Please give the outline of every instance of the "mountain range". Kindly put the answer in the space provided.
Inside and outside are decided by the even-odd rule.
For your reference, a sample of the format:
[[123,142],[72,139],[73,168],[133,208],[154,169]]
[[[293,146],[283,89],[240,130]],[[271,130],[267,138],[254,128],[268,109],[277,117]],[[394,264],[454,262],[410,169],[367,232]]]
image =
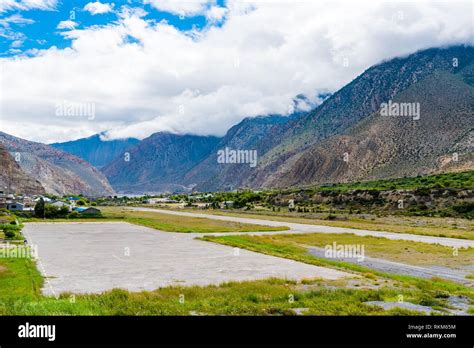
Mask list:
[[[401,58],[396,58],[371,67],[312,111],[288,124],[271,138],[274,146],[260,158],[260,166],[242,184],[259,187],[268,187],[354,180],[363,180],[434,173],[447,169],[443,162],[458,150],[460,160],[450,164],[450,170],[472,166],[472,130],[474,126],[473,72],[474,66],[474,47],[457,46],[444,49],[429,49]],[[381,105],[393,99],[398,103],[420,103],[420,120],[414,120],[409,117],[378,117]],[[343,153],[347,153],[350,159],[344,162]],[[456,88],[456,93],[452,92],[451,88]]]
[[179,135],[170,133],[160,132],[152,135],[131,148],[123,155],[118,157],[108,164],[102,170],[116,190],[129,193],[142,192],[186,191],[191,189],[184,184],[184,176],[190,170],[215,148],[220,138],[209,136]]
[[122,154],[128,148],[138,143],[138,139],[133,138],[110,140],[102,140],[103,134],[96,134],[90,137],[66,142],[49,144],[53,147],[70,153],[87,161],[94,166],[99,169],[107,164]]
[[10,192],[35,194],[44,192],[59,195],[78,193],[93,197],[98,196],[112,195],[116,193],[104,175],[92,165],[84,160],[66,152],[54,148],[48,145],[29,141],[0,132],[0,145],[3,150],[0,182],[4,184]]
[[[474,168],[473,142],[474,128],[474,48],[470,46],[455,46],[446,48],[432,48],[372,66],[348,84],[331,95],[311,111],[287,116],[267,116],[247,118],[230,128],[224,137],[185,135],[158,132],[140,141],[132,139],[105,141],[98,135],[70,142],[45,145],[51,153],[53,147],[75,154],[66,163],[79,163],[77,156],[82,158],[81,168],[86,168],[102,186],[102,193],[110,192],[106,177],[116,191],[129,193],[227,190],[241,187],[260,188],[283,187],[411,176],[469,169]],[[247,163],[219,163],[218,154],[223,149],[254,151],[258,157],[257,166],[251,166]],[[48,162],[63,169],[68,166],[51,157],[67,157],[63,151],[47,157],[36,144],[35,157],[48,158]],[[55,189],[52,183],[19,163],[22,170],[41,183],[46,190]],[[36,184],[25,177],[18,180],[32,187]],[[86,162],[87,161],[100,168],[105,177]],[[10,154],[14,151],[11,145],[6,147]],[[3,139],[0,133],[0,144],[6,145]],[[403,111],[397,117],[396,108]]]

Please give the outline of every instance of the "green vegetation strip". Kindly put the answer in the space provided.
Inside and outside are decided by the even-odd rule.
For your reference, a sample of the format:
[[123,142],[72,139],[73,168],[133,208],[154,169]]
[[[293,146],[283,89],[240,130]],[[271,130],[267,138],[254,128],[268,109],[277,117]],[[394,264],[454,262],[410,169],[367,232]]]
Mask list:
[[[204,236],[199,239],[245,249],[270,255],[291,259],[302,262],[319,266],[326,266],[360,273],[367,277],[380,277],[395,280],[402,283],[406,287],[415,287],[426,292],[427,296],[435,298],[446,295],[464,295],[469,297],[474,301],[474,290],[466,286],[438,278],[434,278],[430,280],[407,276],[389,274],[370,269],[362,266],[350,263],[325,259],[316,257],[308,253],[307,248],[300,245],[283,240],[279,240],[279,237],[293,237],[296,235],[262,236],[242,236]],[[265,238],[267,237],[276,237],[274,238]],[[384,238],[383,242],[387,241]]]
[[[381,218],[377,217],[370,219],[365,219],[354,217],[350,217],[345,220],[332,220],[317,218],[312,218],[307,214],[289,213],[285,212],[277,213],[272,213],[268,211],[259,212],[257,211],[241,212],[219,211],[210,210],[205,213],[216,215],[258,219],[263,219],[273,221],[337,227],[389,232],[402,233],[461,239],[474,240],[474,221],[465,219],[438,218],[390,216]],[[195,212],[195,210],[187,209],[188,212]],[[419,226],[420,221],[424,223],[424,226]],[[446,223],[449,221],[455,221],[450,224]],[[457,224],[461,225],[458,228]]]
[[302,283],[277,279],[243,282],[232,282],[217,286],[168,287],[152,291],[133,293],[117,289],[98,295],[79,295],[63,294],[58,299],[41,295],[40,291],[43,281],[33,261],[26,259],[0,259],[0,315],[294,315],[297,308],[305,308],[303,314],[328,315],[413,315],[419,313],[403,309],[394,309],[386,311],[378,307],[363,304],[367,301],[395,301],[401,294],[405,301],[432,306],[441,310],[445,308],[444,298],[447,290],[459,293],[463,290],[450,284],[445,290],[436,282],[424,282],[424,287],[413,287],[401,282],[378,288],[346,288],[338,281],[307,280]]
[[256,224],[249,224],[236,222],[215,220],[211,219],[180,216],[150,212],[145,212],[126,210],[119,207],[103,207],[102,210],[102,217],[93,218],[65,219],[49,219],[45,220],[39,219],[25,219],[22,221],[35,222],[67,222],[78,221],[82,222],[113,221],[120,221],[127,222],[152,228],[163,231],[189,233],[233,232],[270,231],[276,231],[287,230],[290,228],[283,226],[274,227]]
[[423,266],[431,266],[433,265],[447,267],[458,268],[471,265],[474,258],[474,248],[469,248],[455,249],[441,245],[401,240],[392,240],[380,237],[366,236],[359,236],[352,234],[337,234],[314,233],[310,234],[296,234],[257,236],[234,236],[230,238],[226,237],[212,239],[205,237],[206,239],[224,243],[228,242],[232,244],[238,243],[244,245],[248,248],[256,244],[260,248],[267,247],[275,252],[280,251],[288,251],[285,255],[286,258],[289,254],[299,255],[307,253],[307,247],[312,246],[323,248],[328,245],[332,246],[334,242],[338,245],[359,245],[364,247],[365,256],[389,260],[391,261]]

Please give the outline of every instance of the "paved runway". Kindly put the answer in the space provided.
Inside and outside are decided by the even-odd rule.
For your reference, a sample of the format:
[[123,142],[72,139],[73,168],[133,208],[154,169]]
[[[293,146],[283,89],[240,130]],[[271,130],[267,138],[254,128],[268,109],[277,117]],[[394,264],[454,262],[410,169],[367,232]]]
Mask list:
[[121,222],[75,222],[71,223],[26,223],[23,232],[30,245],[36,245],[38,252],[38,268],[46,279],[42,292],[46,295],[57,295],[63,292],[82,293],[98,293],[115,288],[122,288],[132,291],[150,290],[171,285],[201,285],[218,284],[229,281],[237,281],[261,279],[272,277],[295,279],[313,278],[336,279],[352,275],[348,273],[328,268],[315,266],[287,259],[271,256],[194,239],[195,234],[164,232],[149,228]]

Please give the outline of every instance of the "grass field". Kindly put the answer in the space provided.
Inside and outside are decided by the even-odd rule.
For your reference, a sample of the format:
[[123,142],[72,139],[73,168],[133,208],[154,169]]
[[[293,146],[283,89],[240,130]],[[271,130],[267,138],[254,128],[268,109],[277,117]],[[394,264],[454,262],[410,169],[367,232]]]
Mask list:
[[261,231],[275,231],[288,230],[288,227],[276,227],[254,224],[250,224],[193,217],[177,216],[152,212],[146,212],[126,210],[120,207],[100,207],[103,217],[99,218],[61,219],[49,219],[45,220],[39,219],[26,219],[25,222],[73,222],[116,221],[122,221],[144,226],[164,231],[189,233],[192,232],[200,233],[219,232],[238,232]]
[[326,281],[318,280],[306,280],[300,283],[278,279],[243,282],[232,282],[218,286],[196,287],[169,287],[147,292],[132,293],[117,289],[98,295],[76,295],[64,294],[57,298],[41,296],[40,290],[43,281],[33,261],[26,259],[0,259],[0,315],[293,315],[297,313],[320,315],[412,315],[420,313],[404,309],[394,309],[387,311],[375,306],[365,304],[366,301],[396,301],[402,296],[404,301],[430,306],[445,312],[449,306],[445,301],[447,293],[456,294],[466,294],[466,288],[451,283],[405,280],[384,279],[370,276],[349,280]]
[[258,236],[241,236],[205,237],[206,240],[267,253],[283,251],[285,257],[293,258],[297,257],[306,259],[307,247],[313,246],[323,248],[334,243],[341,245],[355,244],[364,245],[365,256],[384,259],[396,262],[424,266],[432,265],[455,268],[461,268],[472,264],[474,259],[474,248],[454,250],[450,247],[434,244],[400,240],[392,240],[384,238],[368,236],[359,236],[352,234],[331,234],[316,233],[312,234],[297,234]]
[[[390,232],[454,238],[474,240],[474,221],[465,219],[445,218],[413,217],[394,216],[378,217],[374,217],[370,219],[363,219],[359,217],[347,217],[347,220],[327,220],[319,218],[310,218],[307,213],[292,213],[284,212],[274,213],[267,211],[260,212],[256,211],[247,212],[241,211],[234,212],[230,211],[212,210],[205,210],[205,213],[210,214],[248,218],[262,219],[276,221],[339,227],[378,231],[385,231]],[[195,212],[197,210],[187,209],[186,211]]]
[[[264,238],[269,236],[205,236],[200,239],[208,241],[245,249],[270,255],[287,258],[306,263],[321,266],[327,266],[361,273],[367,276],[381,277],[403,281],[406,286],[415,286],[421,288],[433,288],[445,291],[451,295],[459,293],[460,286],[463,289],[462,293],[474,301],[474,291],[471,287],[463,286],[437,278],[433,278],[429,280],[406,276],[385,273],[352,263],[316,257],[308,253],[307,248],[294,242],[289,242],[281,239],[277,235],[275,239]],[[447,250],[440,249],[431,252],[441,260],[445,261],[448,259]],[[465,255],[461,256],[462,260],[458,265],[468,263],[472,263],[472,249],[469,249]],[[393,251],[390,257],[390,249],[392,248],[387,247],[383,257],[389,259],[398,253]],[[416,255],[420,257],[413,257],[412,260],[420,261],[426,256]],[[379,253],[385,242],[387,240],[383,239],[382,246],[379,246]],[[419,247],[424,248],[421,242]],[[291,238],[295,235],[287,235]],[[351,238],[351,244],[355,242]],[[320,236],[324,239],[324,234]],[[427,259],[431,255],[426,255]],[[409,244],[413,242],[405,242]],[[428,246],[428,250],[432,249]]]

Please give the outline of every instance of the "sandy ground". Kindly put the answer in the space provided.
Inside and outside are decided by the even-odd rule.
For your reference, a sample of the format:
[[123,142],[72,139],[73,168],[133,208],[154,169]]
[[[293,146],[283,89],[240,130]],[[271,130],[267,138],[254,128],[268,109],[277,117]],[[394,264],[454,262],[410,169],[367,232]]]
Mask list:
[[328,279],[336,279],[353,275],[338,270],[310,265],[294,261],[194,239],[194,234],[164,232],[141,226],[120,222],[108,222],[94,223],[80,222],[78,223],[26,223],[23,232],[29,244],[37,246],[38,256],[38,268],[46,279],[43,291],[45,295],[57,295],[62,292],[83,293],[98,293],[115,288],[121,288],[133,291],[149,290],[172,285],[199,285],[218,284],[229,281],[253,280],[274,277],[292,279],[317,278]]
[[206,218],[225,221],[229,221],[258,224],[272,226],[288,226],[290,230],[274,232],[247,232],[246,234],[256,235],[269,234],[284,234],[307,233],[350,233],[362,236],[371,236],[382,237],[394,240],[404,240],[422,242],[426,243],[443,245],[451,247],[462,248],[474,247],[474,240],[469,240],[419,235],[404,233],[400,233],[375,231],[325,226],[276,221],[250,218],[245,218],[198,213],[183,212],[148,208],[131,207],[126,209],[141,211],[147,211],[174,215]]

